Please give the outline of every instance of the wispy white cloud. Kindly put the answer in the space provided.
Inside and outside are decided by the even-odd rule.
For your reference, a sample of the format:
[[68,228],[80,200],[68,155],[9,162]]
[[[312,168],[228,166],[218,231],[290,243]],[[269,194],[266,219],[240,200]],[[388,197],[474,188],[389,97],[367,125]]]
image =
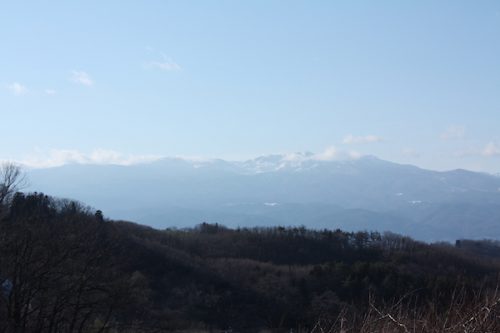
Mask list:
[[46,95],[55,95],[57,93],[56,90],[52,89],[45,89],[44,91]]
[[439,137],[443,140],[454,140],[463,138],[465,135],[465,128],[464,126],[456,125],[450,125]]
[[9,91],[13,94],[17,96],[20,96],[25,94],[28,90],[25,86],[17,82],[15,82],[10,84],[9,84],[6,86]]
[[488,143],[482,148],[474,147],[470,147],[466,149],[461,150],[453,154],[454,157],[462,158],[467,157],[500,157],[500,144],[499,144],[492,141]]
[[181,68],[178,64],[171,60],[168,60],[164,61],[152,61],[147,64],[147,67],[152,68],[156,68],[165,71],[177,71],[181,70]]
[[482,149],[481,154],[484,156],[489,157],[500,156],[500,145],[497,144],[493,142],[490,142]]
[[333,146],[328,146],[324,151],[317,153],[289,153],[284,155],[284,160],[291,162],[298,162],[310,160],[317,161],[324,161],[343,160],[356,159],[361,158],[362,154],[358,152],[353,150],[349,151],[340,150]]
[[420,153],[411,148],[405,148],[402,150],[402,154],[405,156],[414,158],[418,158],[420,157]]
[[166,56],[167,55],[162,54],[162,60],[158,61],[150,61],[145,64],[145,67],[148,68],[158,69],[164,71],[178,71],[182,70],[181,66],[177,63],[171,58]]
[[149,162],[157,160],[163,157],[156,155],[137,155],[123,154],[114,150],[96,149],[89,153],[85,153],[77,150],[65,149],[52,149],[47,152],[43,151],[38,151],[18,162],[29,167],[38,168],[43,168],[60,166],[68,164],[91,164],[104,165],[108,164],[119,165],[130,165]]
[[72,70],[70,78],[73,82],[87,86],[91,86],[95,83],[94,82],[90,76],[89,74],[84,71]]
[[329,147],[327,147],[323,152],[315,154],[311,157],[311,159],[321,161],[328,161],[336,159],[338,156],[339,158],[339,152],[335,147],[331,146]]
[[351,134],[346,136],[345,136],[342,142],[344,144],[362,144],[380,142],[384,139],[380,137],[375,135],[357,136]]

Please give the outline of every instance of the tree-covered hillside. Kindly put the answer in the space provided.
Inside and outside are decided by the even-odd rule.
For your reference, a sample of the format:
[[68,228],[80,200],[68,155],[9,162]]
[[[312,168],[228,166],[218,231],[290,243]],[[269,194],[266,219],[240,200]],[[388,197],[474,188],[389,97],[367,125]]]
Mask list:
[[[226,330],[255,332],[264,329],[287,332],[291,329],[309,332],[322,325],[336,331],[341,325],[359,331],[372,325],[385,325],[394,332],[403,331],[391,318],[398,322],[412,317],[414,325],[449,318],[442,328],[449,328],[485,302],[492,302],[500,265],[493,256],[476,256],[467,246],[457,247],[447,244],[426,244],[393,234],[362,232],[353,233],[329,230],[314,231],[301,227],[286,227],[229,229],[217,224],[202,224],[193,229],[178,230],[174,229],[158,230],[132,223],[106,220],[101,214],[75,202],[55,199],[39,193],[17,193],[3,206],[0,227],[0,332],[150,332],[184,330]],[[491,307],[491,316],[485,317],[485,323],[497,325],[496,308]]]

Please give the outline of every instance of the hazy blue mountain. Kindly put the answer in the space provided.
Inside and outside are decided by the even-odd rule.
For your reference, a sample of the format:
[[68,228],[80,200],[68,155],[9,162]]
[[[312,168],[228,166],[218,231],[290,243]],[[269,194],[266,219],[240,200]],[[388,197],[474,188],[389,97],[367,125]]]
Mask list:
[[243,162],[232,162],[220,160],[193,161],[177,158],[167,158],[150,163],[128,166],[104,165],[70,165],[54,168],[30,170],[31,189],[84,202],[102,210],[108,217],[132,220],[159,228],[191,226],[204,221],[221,223],[232,226],[279,225],[305,225],[316,228],[341,228],[351,230],[365,229],[405,233],[417,238],[429,240],[452,240],[458,238],[500,238],[500,177],[463,170],[439,172],[389,162],[370,156],[354,159],[326,161],[310,153],[289,155],[270,155]]

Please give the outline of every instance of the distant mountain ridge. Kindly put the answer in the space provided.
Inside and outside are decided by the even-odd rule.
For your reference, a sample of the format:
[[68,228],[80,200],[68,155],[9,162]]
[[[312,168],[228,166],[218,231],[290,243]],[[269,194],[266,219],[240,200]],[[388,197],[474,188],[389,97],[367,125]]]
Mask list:
[[433,171],[386,161],[370,156],[332,160],[312,153],[294,153],[296,154],[262,156],[248,161],[234,162],[219,159],[207,160],[191,160],[179,158],[165,158],[151,163],[128,166],[104,165],[68,165],[54,168],[30,170],[29,175],[33,190],[42,191],[57,196],[73,198],[99,208],[112,217],[132,220],[160,228],[171,226],[190,226],[202,222],[218,222],[229,226],[286,225],[302,224],[314,228],[341,228],[349,230],[362,229],[401,232],[423,240],[453,240],[459,238],[500,238],[500,177],[460,169],[444,172]]

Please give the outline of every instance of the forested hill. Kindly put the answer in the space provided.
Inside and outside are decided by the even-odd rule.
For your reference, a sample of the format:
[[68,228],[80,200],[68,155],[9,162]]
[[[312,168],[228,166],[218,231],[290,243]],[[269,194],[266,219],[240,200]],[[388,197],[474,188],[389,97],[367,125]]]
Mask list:
[[[339,324],[356,332],[374,331],[403,332],[401,325],[428,332],[454,332],[453,327],[486,327],[491,332],[499,329],[495,290],[500,263],[493,255],[477,254],[469,249],[483,246],[480,242],[473,246],[463,240],[456,245],[444,244],[426,244],[393,234],[362,232],[353,233],[336,230],[313,231],[302,227],[282,227],[230,229],[216,224],[202,224],[192,229],[177,229],[158,230],[128,222],[106,220],[102,214],[72,201],[57,200],[42,194],[17,194],[1,209],[0,238],[0,332],[145,332],[211,330],[226,330],[254,332],[261,330],[311,332],[320,328],[327,332],[338,332]],[[495,244],[488,243],[488,254],[495,252]],[[482,311],[486,305],[489,313]]]

